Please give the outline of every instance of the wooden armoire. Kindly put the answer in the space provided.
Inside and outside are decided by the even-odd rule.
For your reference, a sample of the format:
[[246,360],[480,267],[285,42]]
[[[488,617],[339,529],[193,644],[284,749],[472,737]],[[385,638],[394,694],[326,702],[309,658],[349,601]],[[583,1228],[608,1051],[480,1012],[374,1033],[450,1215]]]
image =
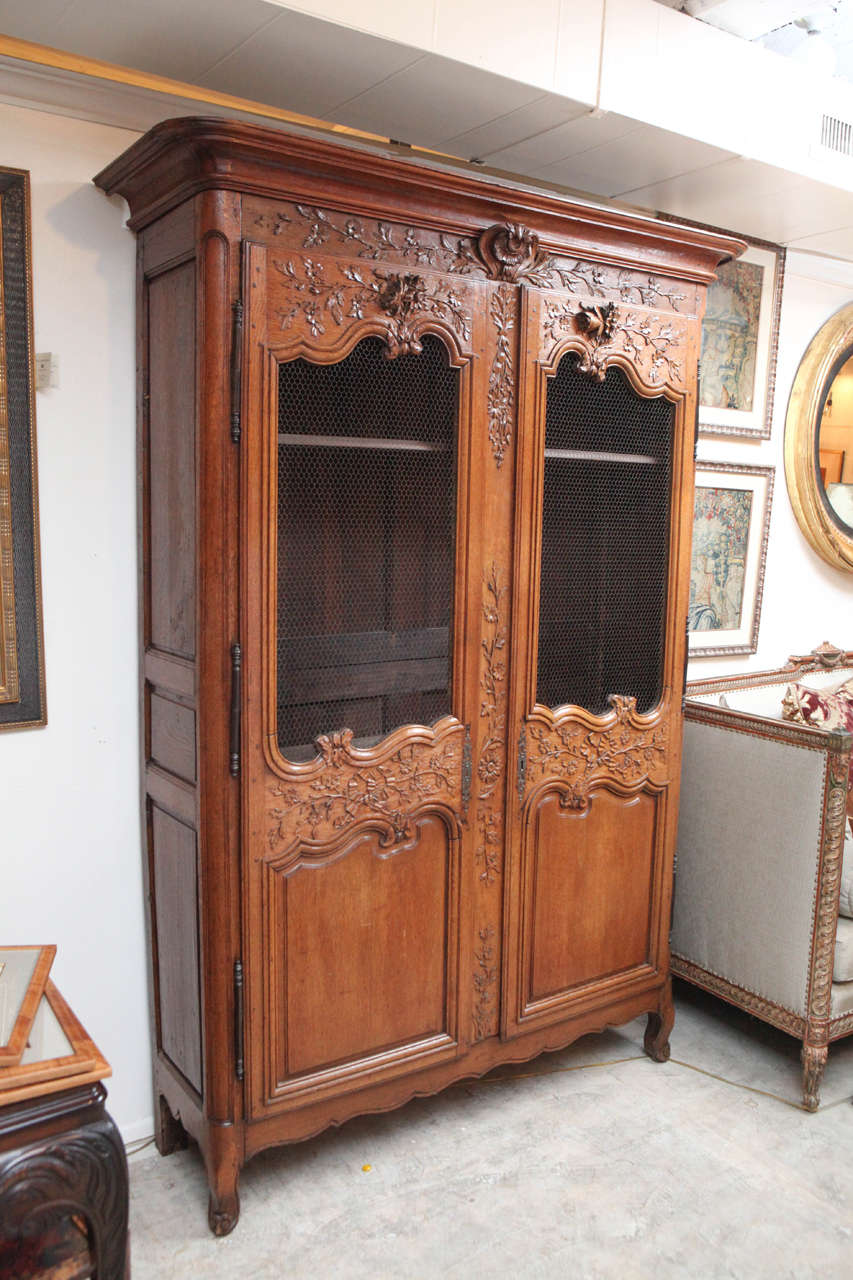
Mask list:
[[647,1013],[646,1051],[664,1060],[672,1021],[668,938],[680,757],[693,483],[697,361],[705,287],[738,241],[379,151],[222,120],[184,119],[157,125],[95,179],[127,199],[138,235],[141,624],[145,820],[160,1151],[193,1134],[208,1163],[211,1229],[224,1234],[237,1222],[239,1169],[253,1154],[472,1076]]

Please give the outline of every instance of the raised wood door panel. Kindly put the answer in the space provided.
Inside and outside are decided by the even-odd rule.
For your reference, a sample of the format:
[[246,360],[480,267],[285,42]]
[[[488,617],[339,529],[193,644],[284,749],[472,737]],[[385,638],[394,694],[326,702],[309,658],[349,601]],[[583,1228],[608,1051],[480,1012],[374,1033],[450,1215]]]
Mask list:
[[495,343],[487,328],[488,284],[448,280],[437,273],[399,275],[359,263],[251,245],[246,254],[244,629],[245,709],[244,826],[248,1012],[247,1074],[253,1114],[297,1105],[458,1056],[470,1039],[474,960],[471,954],[473,855],[470,825],[472,753],[478,749],[483,525],[485,431],[477,433],[489,373],[473,353]]
[[377,830],[363,830],[321,854],[306,853],[266,864],[264,915],[270,954],[282,949],[286,963],[276,966],[268,994],[270,1066],[274,1097],[298,1096],[362,1072],[370,1074],[410,1057],[456,1051],[457,955],[460,865],[458,832],[433,810],[414,820],[412,838],[401,842]]
[[524,915],[522,925],[522,1019],[538,1013],[557,1013],[588,986],[621,974],[648,972],[651,952],[652,873],[657,844],[657,799],[649,792],[622,796],[605,787],[595,787],[582,807],[577,805],[570,789],[561,784],[545,787],[532,804],[529,819],[525,826],[522,865]]
[[516,508],[512,645],[516,669],[509,710],[516,767],[508,818],[509,874],[504,935],[502,1032],[508,1035],[564,1018],[663,979],[674,828],[673,818],[680,754],[679,710],[683,677],[688,566],[683,540],[692,514],[692,401],[687,382],[696,354],[697,317],[678,310],[685,300],[673,291],[665,295],[666,312],[633,302],[628,307],[608,299],[602,272],[599,297],[525,288],[522,299],[519,416],[529,429],[519,460]]

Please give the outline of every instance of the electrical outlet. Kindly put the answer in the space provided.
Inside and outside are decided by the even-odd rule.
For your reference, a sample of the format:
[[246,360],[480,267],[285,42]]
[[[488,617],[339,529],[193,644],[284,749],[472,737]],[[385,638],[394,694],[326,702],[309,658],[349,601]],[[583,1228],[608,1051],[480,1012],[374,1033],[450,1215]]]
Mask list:
[[35,357],[35,379],[37,392],[59,387],[59,359],[57,353],[37,353]]

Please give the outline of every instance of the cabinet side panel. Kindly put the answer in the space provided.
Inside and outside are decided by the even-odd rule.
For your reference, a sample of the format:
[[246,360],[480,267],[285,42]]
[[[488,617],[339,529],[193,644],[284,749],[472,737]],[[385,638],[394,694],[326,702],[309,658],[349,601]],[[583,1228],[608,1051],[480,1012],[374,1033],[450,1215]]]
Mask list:
[[149,607],[147,611],[150,632],[145,641],[154,647],[189,659],[195,656],[195,409],[195,262],[188,261],[148,281],[149,423]]
[[196,782],[196,747],[195,712],[193,708],[176,702],[157,693],[150,693],[150,733],[151,739],[150,760],[188,782]]
[[152,840],[153,917],[152,928],[156,942],[156,982],[158,997],[158,1020],[161,1050],[197,1090],[202,1092],[197,894],[198,884],[196,833],[192,829],[152,804],[151,826]]

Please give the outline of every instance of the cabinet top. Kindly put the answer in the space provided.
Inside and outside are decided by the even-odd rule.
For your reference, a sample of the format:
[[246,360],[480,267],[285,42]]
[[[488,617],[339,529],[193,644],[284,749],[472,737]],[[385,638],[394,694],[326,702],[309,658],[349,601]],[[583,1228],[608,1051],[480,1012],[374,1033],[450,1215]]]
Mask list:
[[108,195],[121,194],[131,207],[130,226],[137,231],[201,191],[223,190],[311,202],[363,215],[395,218],[448,231],[480,232],[487,225],[522,223],[545,247],[649,267],[683,278],[709,283],[719,262],[742,252],[746,244],[735,237],[595,203],[583,203],[524,182],[482,175],[425,157],[402,157],[388,150],[218,118],[179,118],[157,124],[93,179]]

